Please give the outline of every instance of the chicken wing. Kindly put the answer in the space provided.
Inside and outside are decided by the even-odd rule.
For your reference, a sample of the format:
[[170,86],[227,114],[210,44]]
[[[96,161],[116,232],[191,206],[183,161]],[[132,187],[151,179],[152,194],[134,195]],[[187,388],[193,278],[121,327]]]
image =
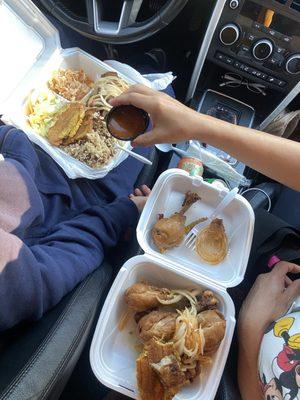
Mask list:
[[180,211],[174,214],[168,218],[160,218],[153,227],[151,233],[152,238],[159,251],[163,253],[167,250],[175,247],[179,245],[182,241],[185,235],[185,223],[186,219],[185,215],[184,215],[191,206],[193,204],[201,198],[195,193],[187,192],[183,203]]
[[198,314],[197,318],[198,318],[199,325],[202,328],[205,340],[204,351],[204,355],[211,355],[215,353],[224,337],[226,328],[226,322],[224,317],[222,313],[218,310],[208,310],[202,312]]
[[153,311],[148,314],[144,316],[139,320],[138,325],[138,334],[140,338],[143,342],[146,342],[153,338],[159,339],[167,341],[173,337],[175,331],[176,319],[178,314],[174,312]]
[[145,283],[137,283],[128,288],[125,293],[125,300],[128,305],[128,307],[135,311],[140,312],[157,307],[160,305],[159,299],[163,300],[167,300],[171,294],[170,290],[165,288],[159,288],[149,285]]
[[218,305],[219,301],[218,300],[212,291],[208,290],[204,290],[202,293],[196,296],[197,302],[196,309],[197,307],[197,312],[200,312],[206,310],[212,309],[216,309]]

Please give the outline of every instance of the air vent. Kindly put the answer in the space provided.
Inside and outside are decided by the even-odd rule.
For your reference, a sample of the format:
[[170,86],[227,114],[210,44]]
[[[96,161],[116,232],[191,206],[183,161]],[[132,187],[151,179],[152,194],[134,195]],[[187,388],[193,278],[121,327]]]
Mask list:
[[291,8],[299,12],[300,12],[300,0],[293,0],[290,6],[290,8]]

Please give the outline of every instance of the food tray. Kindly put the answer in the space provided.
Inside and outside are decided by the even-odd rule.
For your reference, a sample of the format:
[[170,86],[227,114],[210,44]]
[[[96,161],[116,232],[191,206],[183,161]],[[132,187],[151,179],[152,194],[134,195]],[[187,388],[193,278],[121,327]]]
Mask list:
[[196,253],[186,248],[183,244],[162,254],[158,251],[151,237],[151,230],[160,213],[167,217],[180,209],[185,193],[189,190],[198,194],[202,198],[192,206],[185,215],[187,216],[186,225],[199,218],[209,216],[228,191],[217,188],[204,181],[201,177],[190,177],[186,171],[178,169],[171,169],[161,174],[154,186],[140,219],[137,229],[137,236],[139,243],[145,252],[192,274],[197,276],[201,275],[212,282],[216,282],[225,287],[235,286],[241,282],[244,276],[251,247],[254,224],[254,213],[246,199],[239,195],[225,209],[219,217],[222,218],[229,241],[229,252],[224,261],[217,265],[211,265],[202,261]]
[[[58,31],[53,26],[30,0],[22,0],[16,3],[12,0],[5,0],[0,6],[2,11],[0,22],[3,26],[8,23],[14,27],[14,35],[9,35],[8,42],[12,41],[11,48],[17,48],[19,40],[26,49],[26,55],[21,52],[20,57],[11,60],[12,71],[6,71],[8,83],[4,85],[5,92],[0,95],[0,113],[4,114],[2,120],[6,123],[11,124],[23,130],[31,140],[42,148],[56,161],[70,178],[84,177],[92,179],[101,178],[127,158],[128,154],[119,150],[109,163],[100,168],[94,169],[79,161],[52,145],[44,138],[37,134],[28,124],[26,120],[26,101],[32,90],[42,88],[51,76],[52,72],[60,68],[69,68],[75,70],[83,69],[88,76],[95,81],[103,72],[114,71],[131,85],[135,81],[120,73],[113,68],[82,50],[78,48],[61,49]],[[123,147],[131,149],[130,143],[126,142]]]
[[201,277],[191,276],[186,272],[174,268],[164,261],[147,255],[133,257],[122,267],[107,297],[100,316],[93,339],[90,351],[90,360],[93,371],[100,382],[114,390],[134,399],[139,398],[136,385],[135,361],[139,354],[135,347],[138,342],[134,333],[129,334],[135,330],[134,322],[127,324],[123,331],[119,331],[118,326],[122,315],[127,308],[123,296],[126,289],[133,284],[142,280],[161,287],[180,288],[202,287],[213,290],[220,302],[219,308],[226,318],[226,330],[225,337],[213,358],[211,367],[203,370],[200,376],[191,384],[184,387],[174,398],[180,400],[210,400],[214,399],[223,371],[231,344],[235,323],[233,302],[225,289],[207,281]]

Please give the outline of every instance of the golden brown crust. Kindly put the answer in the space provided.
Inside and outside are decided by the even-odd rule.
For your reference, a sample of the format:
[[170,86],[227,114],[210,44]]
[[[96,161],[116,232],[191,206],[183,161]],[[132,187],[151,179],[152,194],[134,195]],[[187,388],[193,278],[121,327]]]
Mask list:
[[153,227],[151,231],[151,235],[154,242],[159,251],[163,253],[167,250],[179,246],[183,240],[185,235],[185,224],[186,218],[184,215],[187,210],[197,201],[201,199],[198,194],[188,191],[185,196],[182,206],[179,212],[175,213],[167,218],[160,218]]
[[143,342],[147,342],[153,338],[162,339],[166,341],[170,340],[174,336],[177,314],[178,313],[173,312],[153,311],[148,314],[144,316],[139,320],[138,325],[138,334],[140,338]]
[[214,354],[217,350],[219,346],[225,335],[226,327],[226,322],[224,317],[222,313],[218,310],[208,310],[202,312],[198,314],[198,319],[199,325],[202,328],[205,340],[204,353],[205,355]]
[[141,400],[165,400],[165,392],[163,386],[160,381],[157,375],[151,367],[149,361],[146,351],[144,351],[136,361],[136,366],[137,384]]
[[83,104],[74,102],[66,104],[55,116],[55,124],[49,129],[48,134],[48,139],[51,144],[56,146],[60,145],[65,138],[74,136],[76,133],[84,117],[85,112],[85,108]]
[[170,290],[163,288],[157,288],[153,286],[149,285],[145,283],[137,283],[128,288],[125,293],[125,300],[129,308],[135,311],[140,312],[157,307],[161,304],[158,299],[166,300],[170,294]]

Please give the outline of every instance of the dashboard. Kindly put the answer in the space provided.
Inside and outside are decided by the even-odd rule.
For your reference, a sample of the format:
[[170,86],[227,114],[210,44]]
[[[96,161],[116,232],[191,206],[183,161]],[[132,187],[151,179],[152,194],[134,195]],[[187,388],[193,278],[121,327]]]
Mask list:
[[254,81],[262,83],[266,86],[284,92],[290,91],[300,80],[300,0],[230,0],[225,3],[224,8],[217,25],[207,54],[207,59],[227,68],[230,71],[236,72]]

